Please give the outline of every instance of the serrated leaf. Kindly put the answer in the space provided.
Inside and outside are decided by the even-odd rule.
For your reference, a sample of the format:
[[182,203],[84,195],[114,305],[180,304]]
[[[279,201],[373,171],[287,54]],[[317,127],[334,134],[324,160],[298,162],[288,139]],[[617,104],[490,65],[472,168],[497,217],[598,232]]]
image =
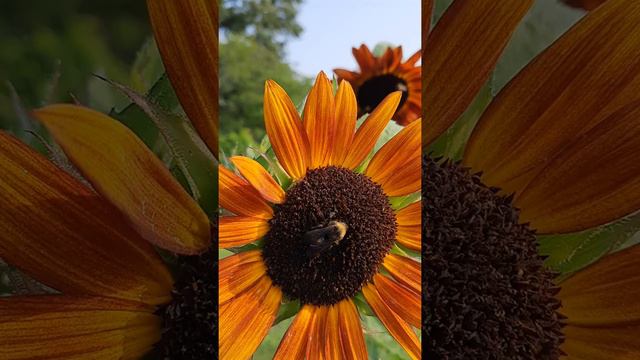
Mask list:
[[640,213],[636,213],[612,224],[578,233],[565,235],[539,236],[539,253],[548,256],[544,264],[555,271],[559,272],[561,276],[572,273],[585,267],[611,252],[619,249],[640,231]]

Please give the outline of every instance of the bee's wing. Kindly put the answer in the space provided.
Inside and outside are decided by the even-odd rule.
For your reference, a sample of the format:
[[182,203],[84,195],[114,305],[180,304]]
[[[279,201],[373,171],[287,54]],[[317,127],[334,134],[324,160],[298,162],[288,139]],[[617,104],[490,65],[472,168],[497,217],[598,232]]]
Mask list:
[[315,244],[310,244],[307,248],[306,253],[308,257],[313,258],[314,258],[326,250],[331,247],[332,243],[329,241],[323,238],[324,240],[319,242]]

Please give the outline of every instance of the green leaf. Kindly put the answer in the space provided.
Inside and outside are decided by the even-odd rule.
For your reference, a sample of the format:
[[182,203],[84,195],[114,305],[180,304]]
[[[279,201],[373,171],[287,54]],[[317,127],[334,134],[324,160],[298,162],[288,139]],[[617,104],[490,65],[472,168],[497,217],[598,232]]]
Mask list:
[[555,271],[559,272],[561,276],[570,274],[592,263],[611,252],[633,244],[628,243],[640,230],[640,213],[636,213],[612,224],[578,233],[563,235],[539,236],[539,253],[548,256],[545,263],[548,267]]
[[291,318],[297,314],[301,307],[300,302],[296,300],[294,301],[290,301],[285,303],[281,305],[279,309],[278,314],[274,322],[274,326],[283,321]]

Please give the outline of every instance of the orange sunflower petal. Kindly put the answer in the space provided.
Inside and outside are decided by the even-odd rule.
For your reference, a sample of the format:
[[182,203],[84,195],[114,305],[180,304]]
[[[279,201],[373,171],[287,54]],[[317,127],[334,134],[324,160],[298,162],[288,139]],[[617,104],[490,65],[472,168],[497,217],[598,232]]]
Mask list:
[[399,225],[397,235],[397,242],[410,249],[416,251],[421,251],[421,226],[417,225],[405,226]]
[[392,117],[401,99],[401,92],[397,91],[388,95],[384,99],[368,117],[358,129],[355,135],[349,152],[342,166],[352,169],[356,168],[366,157],[373,148],[380,135]]
[[[424,146],[428,145],[441,134],[463,113],[487,80],[517,25],[533,3],[533,0],[508,1],[476,0],[472,1],[455,1],[440,19],[426,40],[427,44],[424,50],[423,62],[424,116],[426,127]],[[428,28],[423,27],[423,39],[427,37]]]
[[413,359],[421,359],[421,346],[420,341],[411,326],[408,324],[386,304],[374,284],[369,284],[362,288],[364,297],[376,315],[385,326],[390,333],[409,355]]
[[640,271],[640,246],[634,246],[622,251],[614,253],[581,270],[561,283],[561,290],[557,297],[562,301],[562,313],[568,317],[568,323],[577,326],[602,326],[636,322],[640,320]]
[[615,113],[586,133],[577,141],[563,149],[522,192],[515,200],[516,206],[522,209],[521,219],[531,222],[532,227],[543,233],[569,233],[595,227],[613,221],[640,209],[640,163],[637,158],[640,148],[640,101]]
[[171,276],[152,246],[138,235],[119,212],[77,180],[61,170],[39,154],[5,133],[0,132],[0,200],[2,207],[0,214],[0,257],[45,284],[68,295],[87,294],[102,295],[107,294],[111,297],[141,301],[150,304],[161,304],[169,301],[172,284]]
[[309,141],[298,113],[294,105],[289,97],[281,87],[273,81],[269,80],[265,84],[264,103],[264,118],[266,131],[276,156],[284,169],[289,175],[295,179],[301,179],[306,173],[306,169],[310,164]]
[[254,250],[234,254],[219,261],[219,304],[223,305],[237,296],[241,294],[252,286],[261,278],[266,275],[266,269],[260,251]]
[[366,359],[368,358],[366,345],[362,328],[360,322],[358,311],[355,305],[351,299],[347,299],[340,302],[336,305],[339,311],[338,318],[340,322],[339,326],[340,330],[342,349],[344,359]]
[[348,82],[352,82],[357,80],[358,78],[359,80],[360,74],[357,72],[351,71],[344,69],[334,69],[335,74],[337,75],[339,79],[344,80]]
[[306,100],[303,112],[303,122],[310,144],[310,168],[316,168],[330,165],[334,154],[335,141],[338,124],[335,112],[334,98],[331,81],[326,76],[324,72],[320,72],[317,77],[315,83]]
[[228,169],[223,166],[218,166],[219,188],[219,200],[220,206],[238,215],[251,217],[255,217],[263,219],[270,219],[273,215],[273,210],[265,201],[257,190],[245,180],[238,176]]
[[634,324],[606,326],[594,328],[575,327],[570,325],[563,328],[563,333],[565,340],[561,347],[564,352],[568,354],[568,359],[593,360],[607,360],[611,359],[620,360],[637,360],[640,356],[640,341],[637,336],[640,332],[640,324],[632,323]]
[[238,216],[225,216],[219,218],[219,248],[227,248],[245,245],[261,238],[269,231],[269,225],[267,220],[258,218]]
[[317,306],[314,312],[314,317],[308,334],[306,354],[305,359],[310,360],[322,360],[327,359],[326,355],[324,352],[324,345],[327,340],[326,337],[326,324],[329,307],[325,306]]
[[243,156],[235,156],[230,158],[230,160],[236,167],[240,173],[262,196],[267,201],[278,204],[283,202],[285,197],[285,193],[278,183],[273,178],[257,161]]
[[362,44],[359,48],[352,48],[353,55],[361,70],[361,72],[366,73],[371,71],[375,69],[377,63],[376,58],[366,45]]
[[421,264],[418,262],[407,257],[393,254],[388,254],[383,261],[383,266],[392,276],[398,282],[406,286],[414,292],[421,293]]
[[342,80],[339,85],[335,98],[335,116],[337,124],[336,130],[333,156],[331,165],[341,165],[349,152],[351,148],[356,127],[357,115],[357,107],[356,98],[352,86],[348,81]]
[[[419,190],[421,182],[421,120],[418,119],[407,126],[389,141],[374,155],[365,172],[373,181],[381,185],[383,189],[388,196],[402,196]],[[405,171],[406,168],[417,170],[415,173]]]
[[219,355],[222,360],[231,358],[240,360],[252,358],[251,357],[270,329],[276,317],[282,298],[281,290],[274,286],[268,277],[263,276],[258,282],[241,294],[225,304],[219,307]]
[[467,145],[464,162],[476,170],[482,170],[485,183],[502,188],[507,193],[517,192],[525,187],[556,154],[575,141],[582,141],[581,137],[620,109],[640,99],[640,36],[629,36],[629,31],[636,28],[640,20],[640,2],[608,1],[590,13],[519,73],[498,95],[482,116]]
[[396,212],[396,219],[399,226],[411,226],[416,225],[420,226],[422,222],[421,217],[422,203],[418,201],[411,204],[401,209]]
[[147,4],[150,18],[156,41],[169,78],[183,108],[202,139],[214,155],[218,157],[218,33],[218,8],[215,2],[204,0],[148,0]]
[[415,292],[408,288],[380,274],[374,275],[374,284],[381,297],[391,310],[414,327],[421,328],[421,293]]
[[0,298],[0,358],[8,359],[137,359],[146,354],[161,337],[161,319],[153,314],[151,310],[136,304],[106,298],[90,297],[77,297],[62,295],[47,295],[45,296],[25,296]]
[[301,308],[296,317],[288,329],[279,345],[279,346],[273,359],[277,360],[300,359],[305,357],[309,334],[312,325],[316,307],[310,305],[306,305]]
[[194,254],[206,249],[211,243],[210,235],[211,231],[208,217],[199,206],[173,177],[167,168],[144,144],[135,134],[119,122],[99,112],[75,105],[62,104],[48,106],[34,111],[35,118],[41,121],[64,150],[68,157],[90,182],[97,191],[125,214],[137,230],[144,238],[161,247],[177,253]]
[[640,331],[640,304],[637,300],[640,296],[640,246],[634,246],[606,257],[577,273],[561,283],[561,290],[558,296],[563,305],[561,312],[568,317],[567,324],[563,330],[566,338],[562,348],[573,358],[588,359],[637,359],[640,355],[640,342],[637,335]]

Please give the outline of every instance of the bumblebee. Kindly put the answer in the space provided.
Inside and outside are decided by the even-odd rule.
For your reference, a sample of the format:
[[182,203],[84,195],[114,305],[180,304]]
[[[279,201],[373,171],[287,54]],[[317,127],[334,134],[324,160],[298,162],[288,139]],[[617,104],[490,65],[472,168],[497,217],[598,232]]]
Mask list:
[[323,252],[328,250],[342,240],[346,234],[348,227],[345,223],[337,221],[331,221],[325,226],[317,226],[305,233],[303,239],[304,243],[308,246],[306,252],[307,256],[311,259],[315,258]]

